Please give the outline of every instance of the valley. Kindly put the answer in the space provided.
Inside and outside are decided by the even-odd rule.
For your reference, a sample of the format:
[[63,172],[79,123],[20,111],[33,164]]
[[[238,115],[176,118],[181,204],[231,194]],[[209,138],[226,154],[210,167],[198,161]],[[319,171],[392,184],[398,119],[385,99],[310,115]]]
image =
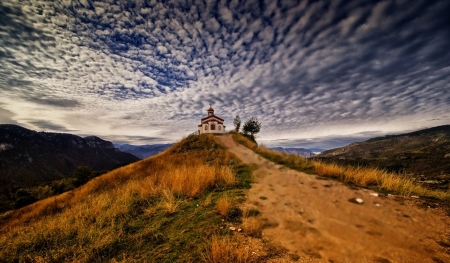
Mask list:
[[[30,130],[17,125],[0,124],[0,212],[27,204],[44,197],[70,190],[79,185],[75,180],[77,168],[84,167],[89,170],[86,180],[113,169],[138,161],[139,158],[131,154],[116,149],[112,143],[95,136],[90,136],[83,138],[72,134],[39,132]],[[27,202],[17,202],[21,198]]]

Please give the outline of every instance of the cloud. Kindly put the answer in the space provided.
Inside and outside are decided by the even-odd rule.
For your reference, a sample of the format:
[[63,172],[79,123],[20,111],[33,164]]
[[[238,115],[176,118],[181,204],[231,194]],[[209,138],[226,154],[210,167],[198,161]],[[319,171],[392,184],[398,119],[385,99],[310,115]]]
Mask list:
[[16,115],[14,113],[8,110],[1,108],[2,105],[0,103],[0,123],[5,124],[17,124],[17,122],[12,118]]
[[47,98],[28,98],[26,99],[35,103],[52,106],[61,107],[75,107],[80,106],[80,104],[77,100],[67,99]]
[[225,6],[223,6],[219,8],[219,12],[222,20],[228,24],[231,24],[233,21],[233,15],[231,11]]
[[[43,4],[39,1],[11,1],[0,3],[0,57],[4,66],[0,68],[0,100],[17,102],[4,104],[3,109],[14,114],[14,119],[30,122],[46,119],[62,127],[74,127],[82,132],[96,134],[120,133],[124,136],[146,136],[173,141],[196,130],[197,123],[211,103],[230,128],[234,115],[239,114],[244,119],[256,115],[262,122],[261,140],[287,139],[294,143],[322,139],[332,145],[337,145],[329,136],[346,136],[354,140],[353,134],[375,130],[387,133],[449,123],[450,87],[450,55],[447,51],[450,41],[448,30],[450,3],[446,1],[378,1],[368,2],[340,1],[154,1],[129,4],[119,1],[54,2]],[[39,109],[40,117],[29,108]],[[71,119],[68,112],[80,117]]]
[[27,122],[34,126],[38,128],[39,130],[46,131],[66,132],[70,132],[79,131],[77,130],[72,130],[60,125],[52,123],[52,122],[44,120],[35,120]]
[[160,53],[163,54],[167,53],[168,51],[168,49],[166,47],[162,46],[158,46],[157,48]]
[[116,144],[124,144],[124,143],[136,145],[156,144],[163,143],[172,143],[173,141],[165,139],[166,138],[161,137],[141,136],[133,136],[113,135],[103,135],[102,138],[109,141],[113,142]]

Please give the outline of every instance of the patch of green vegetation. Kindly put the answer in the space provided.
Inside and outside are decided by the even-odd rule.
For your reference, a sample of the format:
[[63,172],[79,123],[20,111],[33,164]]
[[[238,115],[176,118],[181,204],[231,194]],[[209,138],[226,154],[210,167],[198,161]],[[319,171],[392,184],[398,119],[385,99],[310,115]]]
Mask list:
[[239,188],[251,189],[251,183],[253,182],[252,175],[252,171],[255,169],[248,165],[241,163],[240,164],[236,166],[236,177],[238,181],[238,185],[237,183],[234,187]]
[[[177,212],[169,216],[163,211],[159,211],[150,217],[151,222],[155,223],[149,227],[142,225],[142,229],[135,233],[143,232],[147,234],[148,242],[144,242],[142,247],[135,247],[135,251],[149,251],[143,260],[153,260],[156,262],[192,262],[201,257],[204,252],[198,244],[202,242],[202,237],[211,235],[216,232],[222,222],[220,216],[217,215],[213,207],[206,207],[198,206],[198,202],[203,200],[197,200],[185,201],[180,207]],[[136,222],[143,222],[146,218],[144,217],[140,220],[133,220]],[[127,255],[134,251],[127,249]],[[120,255],[120,253],[115,254]]]

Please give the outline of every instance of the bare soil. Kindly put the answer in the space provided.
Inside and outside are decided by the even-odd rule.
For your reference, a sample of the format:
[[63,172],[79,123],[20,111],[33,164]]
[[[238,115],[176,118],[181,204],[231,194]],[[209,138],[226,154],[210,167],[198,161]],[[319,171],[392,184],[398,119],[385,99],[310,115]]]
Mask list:
[[[249,209],[256,209],[260,211],[260,218],[264,221],[263,237],[287,249],[292,261],[305,262],[450,262],[449,218],[443,209],[431,207],[418,207],[414,199],[381,195],[369,190],[350,187],[335,181],[323,179],[274,164],[245,147],[234,142],[231,135],[218,137],[222,143],[242,161],[255,167],[255,181],[248,193],[248,197],[245,207]],[[357,199],[362,199],[363,203],[358,203]]]

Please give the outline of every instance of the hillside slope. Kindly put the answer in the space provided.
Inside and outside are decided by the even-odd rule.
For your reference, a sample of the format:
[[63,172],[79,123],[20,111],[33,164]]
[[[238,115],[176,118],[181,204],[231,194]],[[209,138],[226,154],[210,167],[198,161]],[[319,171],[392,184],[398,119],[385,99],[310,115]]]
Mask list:
[[344,147],[325,151],[318,155],[319,158],[337,161],[341,163],[357,165],[365,165],[374,166],[396,172],[404,172],[418,176],[423,174],[424,178],[433,179],[434,178],[448,179],[450,174],[450,125],[441,126],[405,134],[396,135],[392,135],[370,139],[363,142],[353,143]]
[[[350,188],[342,184],[294,171],[268,161],[251,150],[236,144],[230,136],[215,137],[209,134],[189,136],[161,154],[120,168],[93,179],[83,186],[70,192],[44,200],[23,208],[0,215],[0,262],[218,262],[222,263],[247,262],[412,262],[443,262],[450,259],[446,249],[450,244],[446,238],[448,223],[441,210],[417,208],[409,203],[412,199],[399,199],[403,203],[396,202],[393,196],[373,196],[367,190]],[[254,170],[256,182],[250,190],[250,170]],[[364,199],[364,204],[353,203],[356,197]],[[273,247],[271,239],[286,248]]]
[[245,225],[247,218],[242,218],[244,212],[237,207],[245,196],[244,189],[249,187],[250,174],[246,166],[240,165],[238,160],[221,146],[212,135],[195,135],[186,138],[161,154],[120,168],[95,178],[83,186],[70,192],[44,200],[18,210],[12,211],[0,216],[0,262],[201,262],[262,262],[261,257],[267,258],[268,254],[253,255],[248,246],[239,246],[235,237],[248,238],[252,235],[258,235],[258,228],[245,228],[248,234],[230,235],[229,225]]
[[34,131],[15,125],[0,124],[0,180],[7,182],[15,181],[20,186],[30,186],[70,176],[76,168],[81,165],[86,165],[95,170],[109,170],[140,160],[136,156],[117,150],[112,143],[93,136],[83,138],[75,135],[69,134],[38,132]]

